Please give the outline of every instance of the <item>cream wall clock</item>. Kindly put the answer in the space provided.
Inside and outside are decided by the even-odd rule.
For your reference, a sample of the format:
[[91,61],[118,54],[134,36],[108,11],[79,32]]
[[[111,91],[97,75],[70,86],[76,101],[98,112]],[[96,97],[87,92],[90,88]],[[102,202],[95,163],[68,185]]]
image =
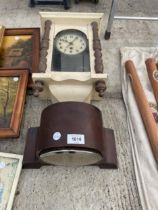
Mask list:
[[99,36],[99,32],[101,21],[103,14],[101,13],[68,13],[40,12],[41,20],[41,24],[43,37],[42,39],[40,57],[40,63],[39,67],[40,73],[33,73],[33,79],[35,82],[35,95],[38,95],[42,97],[51,99],[53,102],[58,101],[74,101],[89,102],[92,100],[100,99],[104,94],[106,87],[107,74],[103,70],[103,65],[101,47]]

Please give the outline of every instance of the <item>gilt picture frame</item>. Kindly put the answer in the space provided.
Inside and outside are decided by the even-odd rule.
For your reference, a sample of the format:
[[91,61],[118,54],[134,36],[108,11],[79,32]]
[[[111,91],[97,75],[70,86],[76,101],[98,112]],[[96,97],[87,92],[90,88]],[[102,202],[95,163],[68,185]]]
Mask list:
[[1,46],[3,39],[5,28],[4,26],[0,26],[0,49],[1,47]]
[[39,69],[38,68],[39,64],[40,46],[40,28],[6,28],[4,34],[3,40],[1,45],[0,56],[0,71],[4,68],[10,68],[14,69],[19,68],[25,68],[29,69],[29,78],[28,87],[32,88],[31,87],[33,83],[31,76],[32,73],[38,73]]
[[24,156],[10,153],[6,153],[0,152],[0,193],[0,209],[2,209],[11,210],[12,208],[13,203],[16,190],[22,167],[22,163],[23,157]]
[[0,140],[2,140],[6,138],[14,138],[19,136],[20,132],[20,127],[22,119],[24,107],[26,91],[27,87],[28,79],[28,70],[26,69],[1,69],[0,72],[0,124]]

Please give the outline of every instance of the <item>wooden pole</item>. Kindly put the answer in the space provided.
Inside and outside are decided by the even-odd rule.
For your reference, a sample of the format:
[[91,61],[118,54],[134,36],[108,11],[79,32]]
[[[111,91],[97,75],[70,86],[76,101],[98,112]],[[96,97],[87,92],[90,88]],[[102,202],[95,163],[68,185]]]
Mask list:
[[158,72],[156,63],[155,59],[151,58],[147,59],[145,63],[146,63],[147,70],[149,79],[152,87],[153,91],[157,104],[158,104]]
[[131,79],[132,88],[134,93],[135,97],[138,107],[140,113],[146,130],[151,146],[156,162],[158,163],[158,128],[155,121],[151,111],[151,109],[148,102],[142,86],[140,80],[133,62],[130,60],[125,63],[125,68]]

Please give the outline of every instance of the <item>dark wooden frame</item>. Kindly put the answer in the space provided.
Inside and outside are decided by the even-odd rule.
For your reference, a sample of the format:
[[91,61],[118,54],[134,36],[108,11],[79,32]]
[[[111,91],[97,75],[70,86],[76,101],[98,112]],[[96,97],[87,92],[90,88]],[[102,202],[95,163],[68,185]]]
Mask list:
[[[32,67],[29,72],[30,72],[29,82],[28,83],[28,87],[31,88],[33,83],[31,76],[31,73],[38,73],[39,71],[39,63],[40,47],[40,28],[7,28],[9,29],[5,29],[4,37],[5,36],[17,36],[28,35],[32,36],[33,43],[32,44],[32,50],[33,48],[32,57]],[[16,69],[16,67],[10,67],[8,68]],[[0,69],[6,68],[8,67],[3,67]]]
[[0,77],[14,77],[18,76],[20,78],[16,96],[12,114],[10,125],[8,128],[0,128],[0,141],[3,137],[4,138],[18,137],[20,132],[20,127],[23,113],[25,100],[26,91],[28,80],[28,70],[26,69],[20,69],[20,68],[15,70],[11,69],[1,69],[0,72]]

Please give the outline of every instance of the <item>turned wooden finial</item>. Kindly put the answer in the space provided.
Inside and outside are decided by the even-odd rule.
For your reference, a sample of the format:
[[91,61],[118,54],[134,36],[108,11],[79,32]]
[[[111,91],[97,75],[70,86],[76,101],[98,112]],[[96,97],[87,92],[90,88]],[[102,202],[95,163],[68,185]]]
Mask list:
[[49,46],[49,36],[51,27],[52,21],[48,20],[46,21],[45,22],[44,34],[43,36],[41,44],[40,56],[39,71],[39,72],[43,72],[42,73],[46,71],[47,65],[47,58],[46,58],[48,54],[48,51],[47,53]]
[[33,95],[36,97],[38,97],[40,93],[41,92],[42,92],[44,88],[44,84],[43,81],[38,81],[40,80],[36,81],[35,82],[33,86]]
[[96,81],[95,85],[95,89],[98,93],[99,97],[103,97],[106,89],[106,84],[104,80],[100,80]]
[[[101,45],[98,33],[98,23],[96,22],[92,22],[91,25],[92,25],[93,37],[93,47],[95,59],[95,72],[98,73],[103,73],[103,69],[102,52]],[[99,97],[103,97],[106,89],[106,84],[104,80],[100,79],[101,80],[96,81],[95,85],[95,89],[98,93]]]
[[95,72],[98,73],[103,73],[103,65],[102,56],[102,52],[101,45],[98,33],[98,23],[96,22],[92,22],[91,25],[92,25],[93,37],[93,47],[95,59]]

